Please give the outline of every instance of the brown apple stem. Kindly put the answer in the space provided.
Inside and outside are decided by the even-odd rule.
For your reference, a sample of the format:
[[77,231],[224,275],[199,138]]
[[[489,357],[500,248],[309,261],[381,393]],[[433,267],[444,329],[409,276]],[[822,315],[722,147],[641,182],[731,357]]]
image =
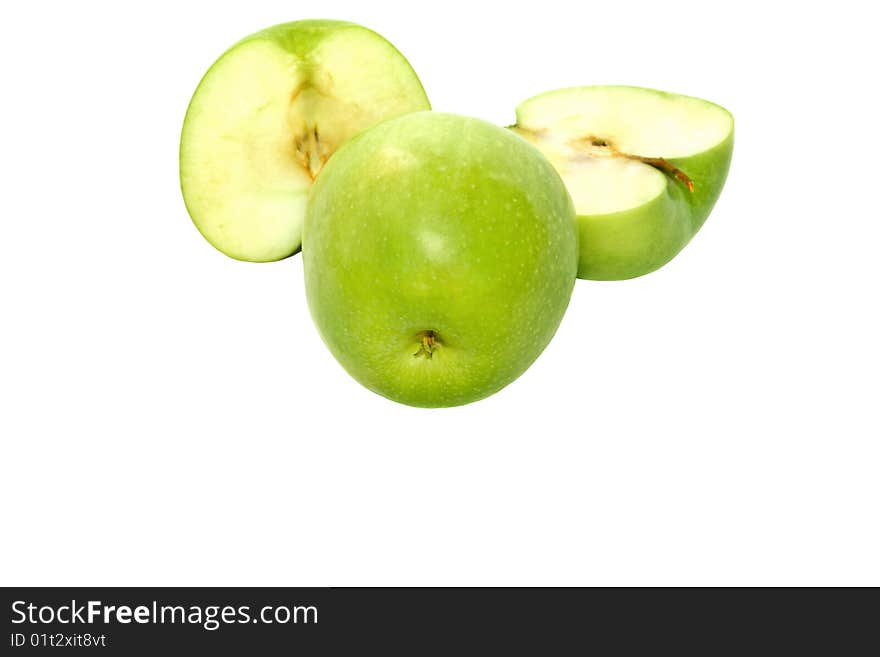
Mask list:
[[684,184],[692,194],[694,191],[694,183],[682,170],[672,164],[664,158],[655,158],[636,156],[621,153],[622,156],[640,161],[656,168],[662,172],[672,176]]
[[[693,193],[695,188],[694,182],[685,172],[664,158],[660,157],[650,157],[635,155],[618,150],[613,144],[606,139],[593,135],[576,138],[569,141],[569,146],[581,156],[592,157],[621,157],[647,164],[674,178],[686,186],[689,192]],[[524,128],[515,124],[507,127],[537,145],[547,136],[549,129],[539,129],[535,130]]]
[[683,171],[664,158],[660,157],[647,157],[626,153],[618,150],[606,140],[595,137],[589,137],[588,140],[591,146],[599,148],[607,148],[612,156],[622,157],[645,163],[678,180],[684,184],[692,194],[694,191],[694,183]]

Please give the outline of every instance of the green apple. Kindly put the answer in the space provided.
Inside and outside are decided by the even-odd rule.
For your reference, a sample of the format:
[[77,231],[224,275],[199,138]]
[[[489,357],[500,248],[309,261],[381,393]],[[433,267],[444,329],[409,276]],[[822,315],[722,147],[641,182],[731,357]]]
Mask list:
[[555,332],[569,301],[577,272],[577,233],[572,202],[558,174],[539,151],[507,130],[476,119],[449,114],[422,112],[387,121],[349,141],[335,154],[315,183],[306,212],[303,250],[306,291],[310,310],[324,342],[347,371],[367,388],[396,401],[415,406],[438,407],[464,404],[490,395],[517,378],[538,357]]
[[655,90],[621,86],[593,86],[557,90],[528,99],[517,108],[517,123],[511,128],[539,148],[548,157],[562,177],[574,201],[578,217],[580,241],[579,278],[599,280],[620,280],[644,275],[666,264],[684,247],[704,223],[719,196],[727,174],[733,150],[734,121],[729,112],[717,105],[700,99]]
[[308,192],[323,164],[347,139],[385,119],[430,108],[425,92],[407,60],[380,35],[353,23],[324,20],[308,20],[278,25],[249,36],[226,51],[205,74],[191,100],[183,126],[180,147],[180,178],[184,199],[191,218],[204,237],[219,250],[236,259],[257,262],[280,260],[299,251]]

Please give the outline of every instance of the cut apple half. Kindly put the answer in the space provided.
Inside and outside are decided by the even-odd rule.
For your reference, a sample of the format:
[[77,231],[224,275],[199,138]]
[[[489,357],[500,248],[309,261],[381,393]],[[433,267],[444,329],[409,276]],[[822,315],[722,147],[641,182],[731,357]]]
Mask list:
[[408,61],[384,38],[362,26],[338,21],[308,20],[279,25],[251,35],[229,49],[210,67],[195,92],[184,120],[180,148],[180,181],[188,213],[203,236],[220,251],[239,260],[257,262],[276,261],[299,251],[308,192],[327,159],[349,138],[385,119],[430,108],[425,92]]
[[510,128],[540,149],[558,171],[572,197],[578,217],[580,244],[579,278],[601,280],[616,280],[636,277],[654,271],[672,259],[701,227],[719,196],[729,168],[733,146],[733,119],[729,112],[718,105],[696,98],[649,89],[620,86],[595,86],[564,89],[535,96],[517,107],[517,123]]

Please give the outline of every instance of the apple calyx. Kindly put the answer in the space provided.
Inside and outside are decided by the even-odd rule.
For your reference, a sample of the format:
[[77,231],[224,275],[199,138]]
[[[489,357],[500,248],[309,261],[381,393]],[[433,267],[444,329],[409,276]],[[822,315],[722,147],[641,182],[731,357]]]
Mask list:
[[423,356],[428,359],[432,359],[433,353],[438,347],[441,344],[435,331],[431,330],[427,330],[419,333],[420,341],[420,346],[418,351],[412,356],[417,357]]
[[320,141],[317,126],[313,126],[305,131],[305,134],[298,136],[294,141],[296,156],[298,161],[306,171],[312,180],[314,180],[330,156],[329,149]]
[[[665,174],[673,177],[684,184],[690,192],[694,193],[694,183],[685,172],[661,157],[648,157],[630,154],[619,150],[607,140],[596,136],[589,136],[579,140],[575,140],[575,148],[582,142],[588,144],[590,148],[589,156],[601,155],[615,157],[621,157],[641,162],[650,165]],[[599,149],[593,153],[592,149]]]

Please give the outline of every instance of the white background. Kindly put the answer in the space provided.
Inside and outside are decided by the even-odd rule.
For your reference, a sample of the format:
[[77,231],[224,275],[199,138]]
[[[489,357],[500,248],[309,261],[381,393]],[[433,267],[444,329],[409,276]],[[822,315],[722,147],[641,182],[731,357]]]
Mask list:
[[[762,3],[759,9],[702,2],[387,3],[275,2],[152,3],[137,11],[128,3],[4,3],[0,22],[2,60],[0,322],[0,583],[8,585],[534,585],[880,584],[880,476],[878,258],[880,231],[875,24],[865,3]],[[301,257],[263,266],[232,261],[210,247],[191,224],[179,193],[177,159],[180,124],[194,86],[215,57],[238,38],[273,23],[308,17],[346,18],[374,28],[398,46],[417,70],[435,108],[511,124],[516,103],[537,92],[577,84],[622,82],[702,96],[728,107],[737,119],[737,142],[728,183],[711,219],[679,257],[657,273],[628,282],[579,282],[557,337],[526,375],[489,400],[451,410],[419,410],[398,405],[364,390],[338,366],[313,329],[304,298]]]

